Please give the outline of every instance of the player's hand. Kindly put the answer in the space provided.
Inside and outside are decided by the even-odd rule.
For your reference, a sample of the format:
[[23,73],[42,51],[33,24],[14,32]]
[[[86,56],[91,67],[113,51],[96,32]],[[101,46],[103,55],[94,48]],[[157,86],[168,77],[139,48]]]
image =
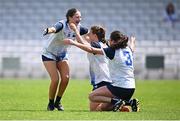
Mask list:
[[131,36],[130,39],[130,44],[129,42],[130,46],[130,47],[133,53],[135,50],[135,42],[136,40],[135,36]]
[[75,24],[74,23],[70,23],[69,25],[72,30],[75,31],[76,31],[77,28]]
[[45,30],[44,28],[43,35],[44,36],[48,34],[48,28],[46,28]]
[[136,38],[135,36],[131,36],[130,39],[130,43],[135,44]]
[[71,39],[64,39],[63,43],[66,45],[73,45],[75,42]]
[[131,36],[130,39],[130,41],[134,43],[136,41],[136,37],[135,36]]

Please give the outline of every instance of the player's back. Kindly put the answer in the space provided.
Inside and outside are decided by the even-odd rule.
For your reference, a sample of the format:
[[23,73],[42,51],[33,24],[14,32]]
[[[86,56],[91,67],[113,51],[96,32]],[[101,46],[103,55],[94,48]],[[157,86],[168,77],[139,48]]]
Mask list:
[[113,59],[109,61],[109,65],[110,75],[113,82],[113,85],[116,86],[126,88],[135,88],[134,70],[133,61],[133,54],[130,48],[129,47],[125,47],[127,48],[115,50],[115,54]]

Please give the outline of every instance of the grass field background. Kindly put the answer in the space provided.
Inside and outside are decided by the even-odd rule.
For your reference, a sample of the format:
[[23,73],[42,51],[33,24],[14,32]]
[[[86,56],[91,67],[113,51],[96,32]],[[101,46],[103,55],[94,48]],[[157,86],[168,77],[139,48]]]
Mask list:
[[92,88],[88,81],[89,80],[70,80],[68,87],[62,100],[62,103],[65,109],[64,113],[56,110],[52,112],[46,111],[46,107],[48,102],[48,94],[49,80],[41,80],[19,79],[0,79],[0,120],[25,120],[23,119],[30,120],[42,120],[40,119],[47,120],[180,120],[180,81],[174,80],[160,81],[154,80],[152,81],[148,80],[144,81],[137,81],[136,86],[136,91],[134,97],[136,97],[140,100],[141,106],[141,111],[139,112],[128,113],[116,112],[89,112],[88,103],[89,105],[88,95]]

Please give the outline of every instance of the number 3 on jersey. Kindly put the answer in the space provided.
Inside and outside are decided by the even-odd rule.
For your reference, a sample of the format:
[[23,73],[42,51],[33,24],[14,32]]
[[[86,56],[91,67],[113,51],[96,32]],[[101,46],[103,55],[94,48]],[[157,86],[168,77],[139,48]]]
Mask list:
[[130,53],[127,51],[123,51],[123,55],[126,57],[125,64],[128,66],[132,66],[132,61]]

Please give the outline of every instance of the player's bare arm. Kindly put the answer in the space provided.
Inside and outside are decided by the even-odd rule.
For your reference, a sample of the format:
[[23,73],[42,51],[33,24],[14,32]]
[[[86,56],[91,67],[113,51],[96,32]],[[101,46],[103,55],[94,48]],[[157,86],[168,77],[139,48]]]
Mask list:
[[71,29],[75,32],[78,31],[77,28],[77,27],[74,23],[70,23],[69,25]]
[[69,24],[71,29],[76,33],[76,38],[78,42],[84,44],[88,44],[88,45],[90,44],[86,42],[88,42],[88,37],[89,39],[88,34],[84,35],[83,37],[81,36],[79,31],[77,27],[74,23],[71,23]]
[[136,39],[135,36],[131,36],[130,39],[130,44],[129,45],[133,53],[135,50],[135,43]]
[[85,51],[90,53],[103,55],[103,53],[101,49],[92,47],[84,44],[80,43],[77,42],[72,40],[73,39],[65,39],[64,42],[64,44],[71,45],[73,45]]

